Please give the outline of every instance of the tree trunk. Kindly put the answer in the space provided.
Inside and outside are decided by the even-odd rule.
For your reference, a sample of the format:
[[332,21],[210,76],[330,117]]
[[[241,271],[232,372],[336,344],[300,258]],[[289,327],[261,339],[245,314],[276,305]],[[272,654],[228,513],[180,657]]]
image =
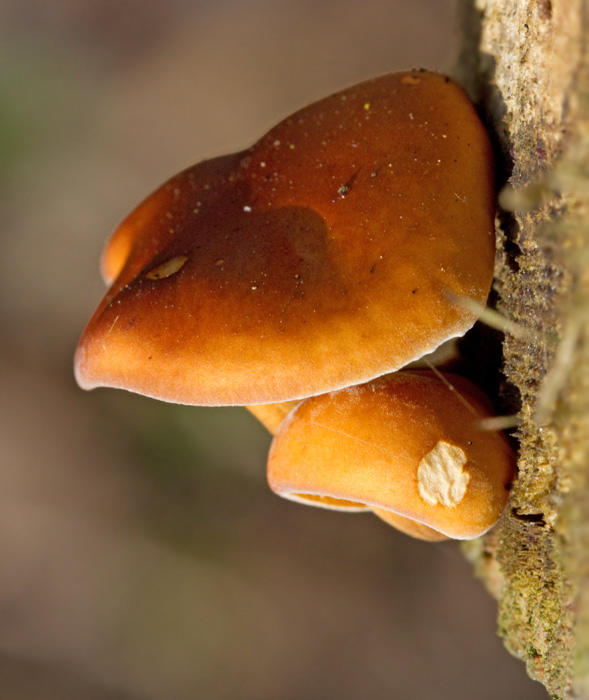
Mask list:
[[500,160],[500,212],[497,219],[498,245],[495,292],[496,309],[517,326],[515,335],[507,324],[503,344],[503,379],[499,393],[519,411],[520,423],[514,434],[519,442],[518,472],[505,518],[491,533],[464,548],[499,605],[499,630],[509,651],[524,661],[531,676],[541,681],[556,698],[589,697],[589,414],[589,272],[589,84],[588,45],[589,9],[587,0],[462,0],[464,46],[456,74],[478,103],[496,141]]

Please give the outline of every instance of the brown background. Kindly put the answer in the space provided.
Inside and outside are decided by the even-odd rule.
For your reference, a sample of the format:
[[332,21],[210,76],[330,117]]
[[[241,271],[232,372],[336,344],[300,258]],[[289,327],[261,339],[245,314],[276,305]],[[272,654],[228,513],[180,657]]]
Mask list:
[[71,359],[77,336],[104,290],[98,274],[98,255],[107,235],[134,204],[171,173],[195,161],[248,146],[282,116],[325,94],[376,74],[409,67],[447,68],[453,60],[456,36],[454,3],[432,0],[352,2],[348,0],[249,0],[245,1],[63,0],[51,3],[6,1],[0,7],[0,205],[2,252],[0,259],[0,562],[0,695],[12,700],[81,698],[306,700],[316,698],[544,698],[545,693],[503,649],[495,633],[495,608],[454,543],[432,545],[409,540],[369,516],[341,515],[300,506],[273,497],[265,487],[264,464],[269,437],[244,410],[181,408],[114,391],[81,392],[72,381]]

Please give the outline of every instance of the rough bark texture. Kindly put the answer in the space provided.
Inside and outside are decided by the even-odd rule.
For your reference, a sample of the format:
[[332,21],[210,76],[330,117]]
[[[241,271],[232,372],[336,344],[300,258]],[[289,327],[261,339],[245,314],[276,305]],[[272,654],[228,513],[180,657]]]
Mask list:
[[503,344],[503,378],[497,388],[507,410],[519,411],[521,422],[514,435],[519,442],[518,472],[507,513],[492,533],[464,548],[499,605],[499,630],[509,650],[524,661],[531,676],[541,681],[555,698],[589,697],[589,437],[589,272],[589,77],[587,49],[589,14],[586,0],[463,0],[464,50],[456,72],[478,103],[495,137],[500,157],[501,210],[497,222],[499,240],[495,289],[497,309],[524,332],[520,338],[506,332]]

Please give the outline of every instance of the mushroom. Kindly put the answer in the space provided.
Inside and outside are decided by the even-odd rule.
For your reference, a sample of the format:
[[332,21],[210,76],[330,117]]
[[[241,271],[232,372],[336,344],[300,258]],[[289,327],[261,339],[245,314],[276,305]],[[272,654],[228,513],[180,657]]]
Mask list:
[[371,509],[380,517],[401,530],[423,539],[471,539],[483,534],[495,524],[505,507],[514,468],[514,455],[503,433],[483,429],[480,421],[492,414],[488,401],[472,383],[459,376],[423,370],[403,370],[368,383],[305,400],[283,421],[273,441],[268,461],[268,481],[271,489],[282,497],[312,505],[350,511]]
[[75,361],[77,381],[85,389],[103,386],[123,388],[167,401],[205,405],[256,404],[288,402],[363,382],[397,369],[438,347],[446,339],[464,334],[477,318],[472,306],[485,304],[494,269],[494,204],[492,156],[488,137],[464,91],[448,78],[434,73],[414,71],[372,79],[310,105],[281,122],[248,150],[197,164],[178,174],[153,193],[121,225],[106,247],[102,261],[102,273],[111,286],[80,339]]

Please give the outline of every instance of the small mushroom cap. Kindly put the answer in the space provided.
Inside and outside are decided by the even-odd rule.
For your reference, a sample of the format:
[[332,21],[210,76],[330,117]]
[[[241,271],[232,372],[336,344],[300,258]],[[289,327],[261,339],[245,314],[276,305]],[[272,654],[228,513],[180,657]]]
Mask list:
[[476,387],[461,377],[425,371],[401,371],[363,385],[308,399],[300,404],[282,424],[273,441],[268,462],[268,482],[273,491],[282,496],[320,506],[317,499],[330,498],[332,506],[340,499],[376,510],[380,518],[386,510],[451,538],[468,539],[481,535],[495,524],[506,504],[514,467],[514,455],[502,433],[480,429],[480,420],[491,415],[488,403]]
[[288,117],[247,151],[200,163],[172,178],[135,210],[114,234],[103,255],[102,272],[113,284],[81,337],[76,357],[76,375],[81,387],[114,386],[170,401],[195,404],[250,404],[288,401],[362,382],[400,367],[431,351],[448,338],[462,335],[476,320],[465,298],[484,305],[491,284],[494,256],[494,201],[492,157],[488,137],[464,91],[446,77],[425,71],[386,75],[328,97]]

